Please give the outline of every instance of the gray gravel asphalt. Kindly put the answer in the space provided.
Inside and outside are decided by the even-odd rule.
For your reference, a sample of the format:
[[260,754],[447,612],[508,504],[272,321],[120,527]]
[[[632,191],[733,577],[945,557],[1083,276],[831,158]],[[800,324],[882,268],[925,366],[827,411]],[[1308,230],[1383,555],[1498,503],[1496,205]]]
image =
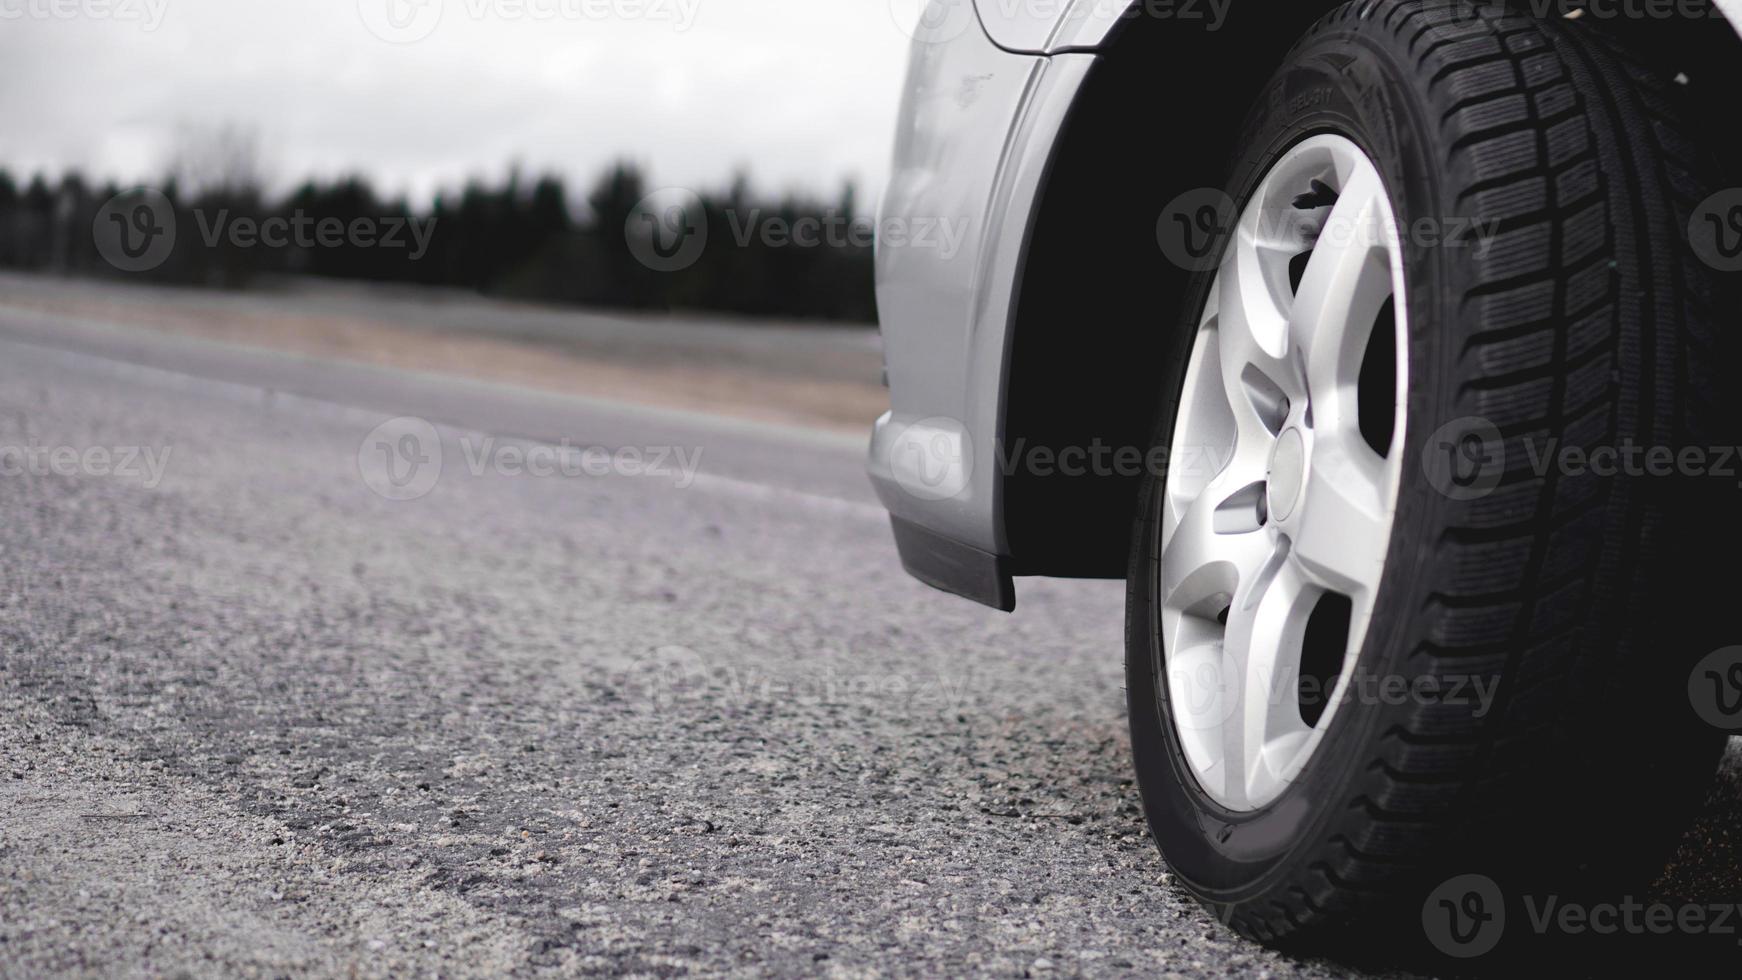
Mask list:
[[[1232,936],[1172,885],[1142,826],[1131,781],[1120,672],[1122,584],[1025,582],[1019,613],[1006,617],[924,589],[904,576],[863,476],[859,441],[542,396],[468,383],[23,320],[0,320],[0,447],[108,448],[110,459],[37,457],[0,480],[0,975],[768,974],[786,976],[945,975],[1346,976],[1343,966],[1285,958]],[[440,432],[441,477],[416,500],[394,501],[371,490],[375,427],[398,414],[428,418]],[[699,475],[523,475],[513,461],[566,441],[573,446],[700,451]]]

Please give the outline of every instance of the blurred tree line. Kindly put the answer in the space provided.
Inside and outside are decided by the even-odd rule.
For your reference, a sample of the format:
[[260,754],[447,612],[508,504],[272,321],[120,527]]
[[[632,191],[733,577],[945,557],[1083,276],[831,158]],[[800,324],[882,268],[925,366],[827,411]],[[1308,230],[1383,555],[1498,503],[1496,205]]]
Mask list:
[[[708,310],[763,316],[874,321],[871,248],[863,236],[809,246],[734,233],[756,214],[759,221],[861,223],[851,185],[833,202],[803,199],[757,200],[742,177],[723,194],[700,195],[709,233],[706,246],[692,266],[673,272],[657,272],[636,261],[624,230],[650,189],[636,166],[618,163],[600,177],[582,201],[573,201],[562,180],[547,176],[527,183],[515,170],[495,187],[478,180],[438,197],[426,211],[378,194],[363,178],[306,182],[279,200],[263,195],[246,159],[223,159],[223,148],[199,156],[221,161],[204,175],[179,165],[159,188],[175,212],[174,246],[165,262],[146,272],[123,273],[108,265],[97,249],[93,230],[103,206],[122,189],[112,185],[94,186],[74,172],[54,180],[39,173],[22,183],[0,169],[0,267],[242,289],[261,276],[293,274],[464,288],[499,297],[600,307]],[[348,228],[358,219],[370,219],[377,230],[399,227],[405,248],[353,240],[239,247],[226,232],[241,222],[261,227],[268,219],[299,220],[306,227],[334,218]],[[412,228],[425,230],[424,252],[418,256]]]

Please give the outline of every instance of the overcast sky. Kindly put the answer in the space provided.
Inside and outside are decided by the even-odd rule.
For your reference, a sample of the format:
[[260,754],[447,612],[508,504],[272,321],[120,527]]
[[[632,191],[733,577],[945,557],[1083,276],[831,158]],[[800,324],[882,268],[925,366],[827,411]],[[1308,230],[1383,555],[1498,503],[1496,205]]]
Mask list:
[[557,172],[578,192],[612,158],[629,157],[649,168],[654,185],[718,188],[743,167],[761,191],[800,189],[832,195],[854,177],[866,202],[878,196],[885,180],[908,38],[898,22],[911,15],[915,0],[0,0],[0,164],[17,174],[75,166],[100,179],[154,182],[173,157],[178,132],[230,122],[257,130],[266,176],[277,188],[308,175],[367,174],[384,190],[422,200],[471,176],[499,177],[514,160],[530,173]]

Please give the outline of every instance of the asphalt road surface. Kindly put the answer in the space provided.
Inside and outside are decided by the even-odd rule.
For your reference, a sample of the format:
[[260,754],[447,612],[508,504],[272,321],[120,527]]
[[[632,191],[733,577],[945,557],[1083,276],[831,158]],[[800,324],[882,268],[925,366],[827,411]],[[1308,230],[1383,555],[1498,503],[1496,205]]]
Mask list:
[[1122,584],[1025,582],[1017,615],[1003,616],[927,590],[905,577],[862,472],[862,440],[620,406],[7,313],[0,327],[0,591],[0,974],[362,975],[593,972],[614,974],[951,975],[1338,976],[1348,968],[1286,958],[1234,937],[1172,885],[1142,826],[1131,781],[1121,682]]

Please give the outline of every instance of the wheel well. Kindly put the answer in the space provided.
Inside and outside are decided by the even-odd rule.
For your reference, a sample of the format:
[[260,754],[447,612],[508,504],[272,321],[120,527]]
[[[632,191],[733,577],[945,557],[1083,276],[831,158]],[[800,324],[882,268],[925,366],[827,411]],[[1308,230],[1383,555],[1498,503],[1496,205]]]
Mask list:
[[[1162,379],[1178,369],[1161,363],[1164,331],[1181,329],[1181,299],[1189,274],[1165,260],[1156,241],[1156,224],[1168,202],[1189,189],[1221,186],[1247,112],[1296,38],[1340,0],[1299,0],[1290,4],[1232,7],[1220,30],[1206,31],[1165,19],[1130,17],[1103,50],[1061,135],[1034,222],[1016,299],[1001,448],[1005,532],[1015,574],[1105,578],[1125,577],[1133,510],[1142,475],[1129,465],[1132,451],[1147,452]],[[1691,90],[1711,103],[1703,109],[1715,119],[1736,90],[1741,43],[1726,21],[1629,21],[1630,39],[1649,32],[1650,48],[1698,81]],[[1742,173],[1742,133],[1713,126],[1714,150],[1731,180]],[[1069,452],[1071,473],[1059,465]],[[1115,465],[1123,448],[1127,465]]]

